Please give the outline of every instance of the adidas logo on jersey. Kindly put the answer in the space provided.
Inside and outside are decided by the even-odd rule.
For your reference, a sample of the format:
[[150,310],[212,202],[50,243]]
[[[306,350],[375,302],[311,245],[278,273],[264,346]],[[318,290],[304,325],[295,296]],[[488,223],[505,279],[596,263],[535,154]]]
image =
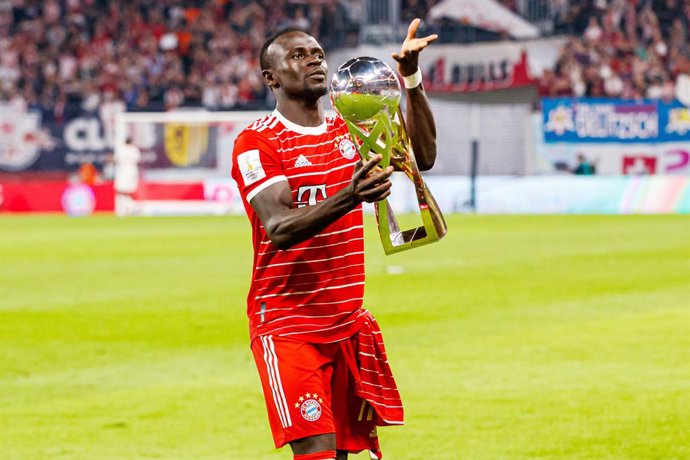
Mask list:
[[296,160],[294,164],[294,167],[301,167],[312,166],[312,164],[305,156],[300,154]]

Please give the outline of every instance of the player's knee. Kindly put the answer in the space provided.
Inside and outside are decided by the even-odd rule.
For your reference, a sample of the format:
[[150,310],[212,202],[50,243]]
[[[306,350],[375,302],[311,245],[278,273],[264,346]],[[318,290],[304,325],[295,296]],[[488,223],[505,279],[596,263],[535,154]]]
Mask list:
[[320,435],[310,436],[290,442],[294,455],[294,460],[336,460],[335,438],[335,434],[324,434]]
[[336,450],[326,450],[328,451],[323,451],[304,454],[294,454],[294,460],[336,460]]

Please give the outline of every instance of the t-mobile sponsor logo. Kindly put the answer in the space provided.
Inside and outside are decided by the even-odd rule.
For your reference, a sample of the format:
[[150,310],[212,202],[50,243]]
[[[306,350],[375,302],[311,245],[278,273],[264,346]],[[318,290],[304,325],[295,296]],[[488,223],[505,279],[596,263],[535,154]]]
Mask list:
[[326,191],[326,185],[324,184],[318,185],[302,186],[298,189],[296,206],[298,207],[311,206],[327,198]]

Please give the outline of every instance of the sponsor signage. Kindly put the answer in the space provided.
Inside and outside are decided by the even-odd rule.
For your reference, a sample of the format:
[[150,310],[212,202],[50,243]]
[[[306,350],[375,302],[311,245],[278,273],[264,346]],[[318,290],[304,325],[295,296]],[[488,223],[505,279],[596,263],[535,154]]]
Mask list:
[[[51,112],[44,113],[39,110],[19,111],[8,104],[0,104],[0,171],[77,171],[82,164],[91,163],[99,169],[112,162],[114,146],[114,117],[103,118],[98,112],[67,109],[61,118],[55,118]],[[225,133],[216,126],[142,123],[138,125],[132,134],[135,141],[142,151],[142,162],[146,168],[213,168],[217,166],[216,148]]]
[[543,98],[542,103],[544,142],[549,143],[627,143],[690,142],[690,109],[676,101],[669,103],[657,100],[626,101],[622,100],[603,99]]
[[509,58],[493,57],[479,59],[474,62],[465,62],[454,60],[452,56],[440,56],[430,65],[425,68],[425,87],[428,91],[443,92],[479,92],[533,85],[536,80],[529,75],[526,51],[522,51],[518,61],[513,61]]
[[96,206],[96,197],[91,187],[84,184],[71,184],[64,191],[61,198],[61,203],[64,210],[69,216],[77,217],[86,216],[92,214]]
[[[521,177],[505,176],[480,176],[476,182],[477,212],[490,214],[593,213],[616,214],[643,213],[690,213],[690,177],[686,175],[665,176],[595,176],[550,175]],[[90,186],[91,193],[80,185],[73,187],[62,181],[43,182],[11,182],[0,184],[3,200],[0,204],[0,214],[8,212],[69,212],[73,215],[86,215],[91,211],[113,211],[114,195],[112,184]],[[150,184],[151,195],[162,203],[168,203],[172,200],[203,200],[207,203],[221,201],[229,205],[221,211],[236,214],[245,213],[235,182],[227,178],[203,184],[203,195],[201,194],[202,184]],[[470,193],[470,182],[466,176],[430,176],[424,180],[436,192],[435,197],[443,213],[467,212]],[[396,213],[415,212],[417,204],[414,188],[409,187],[410,181],[403,177],[393,175],[394,200],[390,203]],[[202,214],[193,208],[183,206],[176,214]],[[304,407],[306,415],[317,416],[318,407]],[[374,213],[373,205],[364,204],[365,212]],[[215,215],[219,208],[206,208],[212,210]],[[95,208],[92,200],[95,195]]]
[[28,112],[16,110],[13,106],[0,104],[0,170],[11,171],[21,171],[36,163],[42,147],[48,148],[53,147],[48,133],[41,127],[41,112]]
[[[568,132],[565,127],[576,125],[573,117],[556,115],[556,111],[562,115],[570,109],[565,106],[556,106],[549,121],[546,115],[535,114],[532,123],[535,142],[530,172],[537,174],[570,173],[575,170],[579,157],[584,157],[595,169],[596,174],[613,175],[690,175],[690,131],[685,131],[688,123],[685,119],[688,108],[673,104],[667,104],[667,110],[661,109],[660,113],[656,140],[639,140],[639,135],[642,131],[638,130],[638,139],[634,141],[624,140],[618,138],[594,141],[590,138],[579,138],[575,141],[548,141],[558,133]],[[669,120],[668,124],[661,120]],[[571,130],[570,135],[575,136]]]
[[[427,91],[455,93],[469,93],[491,91],[533,85],[544,69],[552,69],[566,40],[562,38],[551,38],[517,42],[504,41],[461,45],[436,43],[424,50],[420,57],[419,65],[424,77],[424,86]],[[394,52],[399,52],[399,45],[390,44],[381,46],[367,45],[335,51],[328,56],[333,70],[338,68],[339,64],[356,57],[371,56],[381,58],[394,69],[398,64],[389,56]]]

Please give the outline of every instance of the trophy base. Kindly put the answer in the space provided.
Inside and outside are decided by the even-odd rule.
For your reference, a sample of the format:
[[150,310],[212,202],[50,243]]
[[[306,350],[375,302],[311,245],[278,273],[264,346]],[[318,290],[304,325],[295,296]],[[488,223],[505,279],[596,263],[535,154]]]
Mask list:
[[395,215],[387,200],[383,200],[375,204],[376,215],[381,239],[385,254],[389,255],[439,241],[444,237],[447,231],[447,226],[435,200],[425,186],[424,202],[419,204],[420,214],[422,221],[422,226],[417,227],[402,231],[400,229]]

